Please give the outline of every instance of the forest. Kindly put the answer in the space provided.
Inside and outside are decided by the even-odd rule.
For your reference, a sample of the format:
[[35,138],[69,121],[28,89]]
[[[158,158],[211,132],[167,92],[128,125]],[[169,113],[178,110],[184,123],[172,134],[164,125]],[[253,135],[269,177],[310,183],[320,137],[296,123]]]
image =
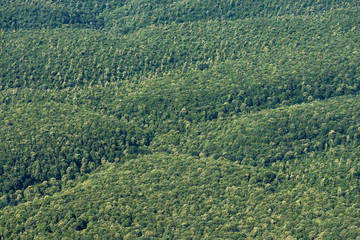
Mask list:
[[5,0],[0,3],[0,239],[355,239],[360,239],[360,107],[360,2],[356,0],[267,0],[263,1],[245,0],[164,1],[152,0],[66,0],[57,1],[29,0]]

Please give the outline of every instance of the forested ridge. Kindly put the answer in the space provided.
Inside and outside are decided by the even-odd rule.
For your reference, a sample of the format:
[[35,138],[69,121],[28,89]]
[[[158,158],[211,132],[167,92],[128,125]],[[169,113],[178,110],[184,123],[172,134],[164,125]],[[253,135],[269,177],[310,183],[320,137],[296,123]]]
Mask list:
[[272,239],[357,239],[360,235],[359,213],[360,142],[360,84],[360,3],[356,1],[328,0],[268,0],[264,1],[232,0],[183,1],[105,0],[77,1],[8,0],[0,2],[0,159],[0,239]]

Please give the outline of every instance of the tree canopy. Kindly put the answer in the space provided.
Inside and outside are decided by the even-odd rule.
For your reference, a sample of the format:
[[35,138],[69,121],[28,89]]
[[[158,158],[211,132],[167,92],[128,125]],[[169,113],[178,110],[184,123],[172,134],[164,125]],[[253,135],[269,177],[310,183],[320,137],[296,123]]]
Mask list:
[[8,0],[0,2],[0,185],[0,239],[160,239],[341,239],[356,239],[359,235],[359,134],[360,102],[359,94],[360,44],[360,1],[326,0],[268,0],[264,1],[236,0],[177,1],[133,0],[116,1],[102,0],[69,0],[53,1],[31,0]]

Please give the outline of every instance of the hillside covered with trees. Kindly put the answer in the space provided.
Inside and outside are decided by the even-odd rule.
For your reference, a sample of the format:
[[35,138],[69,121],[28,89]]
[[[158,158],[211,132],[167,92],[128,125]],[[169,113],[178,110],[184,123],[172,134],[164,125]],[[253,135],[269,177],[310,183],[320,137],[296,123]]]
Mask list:
[[136,0],[71,0],[53,1],[31,0],[7,0],[0,2],[0,148],[0,239],[294,239],[357,239],[360,235],[360,185],[360,2],[337,0],[271,0],[261,1],[239,0],[174,1]]

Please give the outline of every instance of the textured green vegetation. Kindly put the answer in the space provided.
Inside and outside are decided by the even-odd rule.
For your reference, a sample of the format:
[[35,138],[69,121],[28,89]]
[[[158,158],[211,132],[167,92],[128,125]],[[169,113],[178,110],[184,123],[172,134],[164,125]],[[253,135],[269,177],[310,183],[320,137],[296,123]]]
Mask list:
[[140,146],[145,145],[148,141],[143,131],[137,130],[130,124],[121,121],[114,117],[99,114],[89,111],[85,111],[77,106],[66,104],[59,104],[52,102],[46,102],[42,104],[36,103],[29,103],[20,107],[8,109],[0,118],[3,123],[0,132],[0,153],[3,164],[0,168],[2,185],[0,191],[4,193],[21,189],[33,184],[52,178],[61,179],[73,179],[77,173],[87,173],[99,166],[104,159],[111,162],[119,160],[130,154],[142,151]]
[[354,0],[345,1],[343,0],[319,0],[315,2],[311,0],[304,0],[300,1],[292,0],[269,0],[263,1],[219,0],[191,1],[181,1],[167,0],[163,1],[153,0],[122,0],[117,1],[91,0],[87,1],[81,0],[69,0],[53,1],[31,0],[27,1],[13,0],[0,2],[0,8],[2,12],[0,27],[10,29],[37,28],[71,27],[82,28],[107,28],[116,27],[124,33],[131,31],[136,31],[140,28],[156,24],[162,24],[205,21],[217,19],[226,20],[230,20],[265,17],[268,18],[291,15],[309,15],[331,10],[335,8],[346,8],[359,6],[358,1]]
[[233,0],[181,1],[69,1],[12,0],[0,2],[0,153],[0,239],[96,238],[153,239],[189,238],[280,239],[291,237],[301,239],[355,239],[360,233],[358,200],[360,169],[359,159],[360,77],[360,5],[358,1],[322,0],[292,0],[242,1]]
[[[326,239],[336,238],[341,235],[345,238],[357,237],[358,231],[359,204],[356,200],[360,195],[352,195],[358,183],[356,178],[334,179],[329,176],[321,176],[331,164],[333,171],[343,171],[341,164],[333,164],[334,157],[329,157],[322,163],[314,163],[310,168],[296,169],[292,163],[286,167],[274,166],[270,169],[259,167],[244,166],[226,161],[219,161],[212,158],[197,158],[184,155],[174,155],[154,154],[136,159],[120,165],[108,164],[102,170],[90,175],[87,179],[76,183],[71,182],[61,192],[19,205],[15,208],[6,208],[0,218],[1,232],[4,236],[10,238],[18,235],[13,229],[21,231],[20,237],[56,238],[60,236],[72,236],[69,238],[119,238],[130,239],[139,238],[143,239],[172,238],[228,238],[232,239],[251,238],[280,238],[293,237],[306,239],[321,236]],[[336,187],[334,194],[330,189],[340,183],[347,185],[342,187]],[[316,184],[310,184],[315,177],[320,177]],[[49,187],[52,183],[46,182],[41,185]]]
[[[287,161],[305,155],[328,150],[332,148],[342,147],[352,149],[358,145],[359,136],[358,135],[360,107],[359,98],[338,98],[320,102],[316,101],[310,104],[294,105],[290,107],[284,107],[243,115],[239,118],[235,115],[231,118],[210,121],[193,126],[190,130],[183,134],[173,131],[156,137],[153,141],[153,148],[164,148],[167,142],[175,142],[179,146],[171,145],[187,153],[210,155],[215,157],[226,156],[227,159],[235,161],[251,161],[252,164],[265,166],[277,161]],[[180,143],[171,139],[183,139]]]

